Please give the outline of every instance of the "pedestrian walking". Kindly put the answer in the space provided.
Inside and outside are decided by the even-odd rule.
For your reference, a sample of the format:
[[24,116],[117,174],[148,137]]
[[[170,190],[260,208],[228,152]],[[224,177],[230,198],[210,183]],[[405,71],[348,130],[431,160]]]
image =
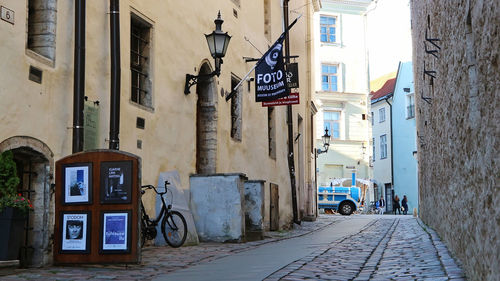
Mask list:
[[382,195],[380,199],[378,202],[378,208],[379,214],[382,214],[383,216],[385,209],[385,205],[386,207],[385,201]]
[[401,216],[401,211],[400,200],[398,196],[396,195],[393,200],[394,212],[395,216],[396,215],[396,211],[398,211]]
[[402,200],[402,206],[403,214],[406,215],[407,215],[408,210],[407,197],[405,194]]

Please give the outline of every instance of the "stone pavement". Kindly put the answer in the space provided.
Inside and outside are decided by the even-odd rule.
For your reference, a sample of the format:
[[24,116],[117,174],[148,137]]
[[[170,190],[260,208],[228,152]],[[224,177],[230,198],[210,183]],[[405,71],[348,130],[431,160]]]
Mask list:
[[293,261],[268,276],[266,280],[391,280],[463,280],[464,276],[461,270],[449,255],[445,247],[434,232],[423,225],[420,221],[409,216],[400,216],[356,215],[349,217],[334,215],[321,215],[316,222],[304,222],[290,231],[268,232],[264,240],[238,244],[203,243],[199,245],[175,249],[168,247],[148,247],[143,250],[143,257],[141,265],[110,265],[106,266],[90,265],[76,267],[56,266],[39,269],[18,269],[14,274],[0,277],[1,280],[150,280],[164,276],[168,278],[165,274],[218,260],[260,247],[270,246],[280,241],[297,237],[304,237],[312,232],[333,227],[338,223],[360,218],[364,219],[369,218],[370,222],[358,232],[316,247],[306,256]]

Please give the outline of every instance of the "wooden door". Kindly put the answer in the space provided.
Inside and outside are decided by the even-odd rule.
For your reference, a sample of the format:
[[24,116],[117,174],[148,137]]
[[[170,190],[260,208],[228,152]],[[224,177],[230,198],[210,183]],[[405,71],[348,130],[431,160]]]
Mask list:
[[273,231],[279,230],[279,190],[278,185],[271,183],[270,184],[270,230]]

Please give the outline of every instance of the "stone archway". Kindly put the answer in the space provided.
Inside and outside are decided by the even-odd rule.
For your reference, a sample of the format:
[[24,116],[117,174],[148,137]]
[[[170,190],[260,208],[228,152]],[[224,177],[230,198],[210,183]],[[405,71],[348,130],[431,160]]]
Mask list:
[[21,180],[18,191],[31,200],[34,207],[34,211],[30,213],[27,221],[26,230],[22,235],[24,236],[23,247],[20,254],[21,262],[23,266],[41,266],[51,264],[52,258],[52,242],[50,238],[53,233],[54,219],[54,200],[51,185],[54,173],[53,171],[54,163],[53,154],[48,146],[39,140],[28,136],[16,136],[5,140],[0,143],[0,152],[11,150],[14,155],[14,159],[17,165],[18,175]]
[[[217,92],[214,77],[207,80],[201,81],[197,84],[196,92],[198,97],[197,104],[196,143],[196,174],[212,174],[216,173],[217,136],[217,123],[218,119],[217,110]],[[199,75],[211,74],[212,70],[208,63],[204,63],[200,69]]]

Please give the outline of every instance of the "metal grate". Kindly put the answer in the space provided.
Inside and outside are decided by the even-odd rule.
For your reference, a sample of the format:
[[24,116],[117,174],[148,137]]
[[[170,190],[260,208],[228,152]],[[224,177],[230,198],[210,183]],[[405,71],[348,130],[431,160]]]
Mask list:
[[131,21],[131,35],[130,56],[131,78],[131,100],[142,105],[149,105],[148,102],[150,93],[149,93],[147,85],[147,80],[149,76],[149,46],[150,44],[149,39],[151,26],[150,26],[136,18],[132,16]]

